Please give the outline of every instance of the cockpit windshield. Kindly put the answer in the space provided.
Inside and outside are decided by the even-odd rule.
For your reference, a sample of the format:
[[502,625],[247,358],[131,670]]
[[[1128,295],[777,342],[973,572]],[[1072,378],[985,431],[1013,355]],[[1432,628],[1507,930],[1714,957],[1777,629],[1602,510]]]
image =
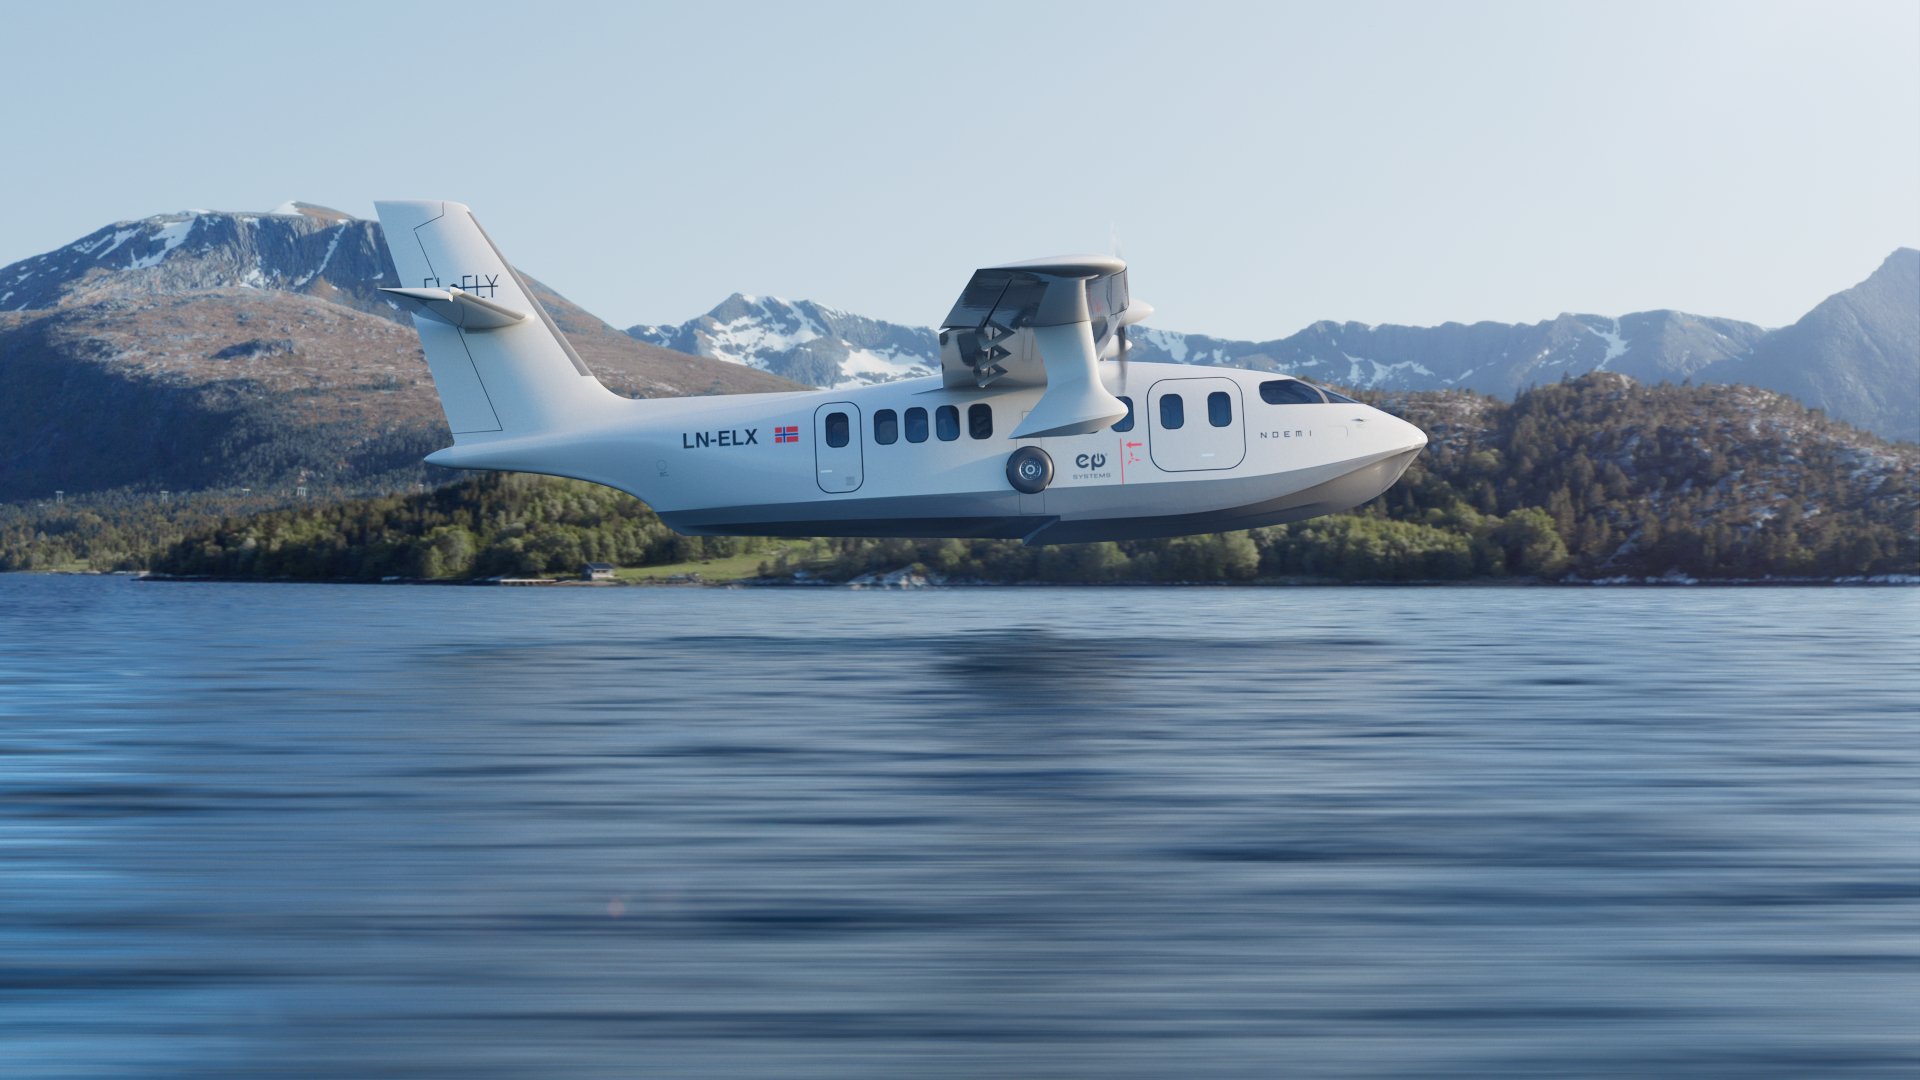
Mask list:
[[1299,404],[1319,404],[1324,400],[1316,387],[1296,379],[1267,380],[1260,384],[1259,390],[1262,400],[1271,405]]
[[1259,390],[1262,400],[1272,405],[1299,404],[1336,403],[1360,404],[1354,399],[1325,388],[1316,386],[1297,379],[1279,379],[1261,382]]

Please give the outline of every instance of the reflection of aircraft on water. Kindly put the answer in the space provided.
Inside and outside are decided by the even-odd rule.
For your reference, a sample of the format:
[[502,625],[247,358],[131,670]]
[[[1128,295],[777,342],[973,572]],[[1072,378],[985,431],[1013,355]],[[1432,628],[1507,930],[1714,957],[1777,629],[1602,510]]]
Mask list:
[[846,390],[642,400],[622,398],[601,386],[464,205],[449,201],[379,202],[377,207],[403,287],[383,291],[410,306],[456,444],[426,459],[448,467],[536,472],[577,478],[622,489],[646,501],[669,526],[689,534],[999,537],[1050,543],[1176,535],[1268,525],[1344,510],[1379,495],[1400,477],[1428,440],[1401,419],[1298,380],[1239,369],[1125,362],[1127,329],[1152,310],[1129,296],[1125,263],[1101,256],[1048,259],[977,270],[942,325],[942,374]]

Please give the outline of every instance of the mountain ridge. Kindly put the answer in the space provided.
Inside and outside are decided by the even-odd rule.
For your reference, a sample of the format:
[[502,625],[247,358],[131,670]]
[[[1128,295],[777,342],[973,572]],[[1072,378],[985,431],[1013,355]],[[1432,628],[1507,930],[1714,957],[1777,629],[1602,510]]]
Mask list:
[[[1141,325],[1132,332],[1135,360],[1236,366],[1291,373],[1353,389],[1383,391],[1470,389],[1509,399],[1526,387],[1595,371],[1617,371],[1647,383],[1692,381],[1747,383],[1784,392],[1844,420],[1906,441],[1920,441],[1920,283],[1920,250],[1898,247],[1869,278],[1828,298],[1795,325],[1772,330],[1739,320],[1662,308],[1613,316],[1569,312],[1533,323],[1449,322],[1430,327],[1321,320],[1281,339],[1244,341]],[[932,373],[940,368],[935,330],[878,320],[817,303],[735,293],[708,312],[682,323],[628,327],[629,336],[680,351],[740,363],[815,385],[845,387]],[[1796,358],[1818,357],[1815,370]]]
[[[1892,253],[1873,274],[1859,284],[1828,297],[1793,324],[1775,332],[1758,344],[1738,373],[1745,380],[1776,389],[1839,417],[1911,442],[1920,440],[1920,333],[1920,249],[1901,248]],[[1888,395],[1882,390],[1905,387],[1905,395]]]
[[[430,475],[418,456],[449,441],[410,320],[378,291],[394,279],[379,224],[313,204],[289,203],[269,212],[184,211],[106,225],[64,247],[0,268],[0,397],[25,404],[0,421],[0,500],[111,488],[188,490],[221,486],[356,491],[407,483]],[[1751,381],[1896,438],[1920,439],[1920,251],[1901,247],[1866,280],[1827,299],[1792,326],[1778,329],[1666,310],[1612,317],[1566,314],[1533,324],[1453,323],[1427,328],[1322,321],[1273,342],[1240,342],[1148,328],[1135,334],[1136,357],[1287,370],[1345,387],[1395,393],[1418,389],[1478,389],[1502,396],[1591,370],[1620,371],[1643,381]],[[938,370],[934,331],[887,323],[821,304],[738,293],[685,325],[615,329],[531,277],[531,285],[588,364],[615,391],[632,395],[746,392],[889,380]]]

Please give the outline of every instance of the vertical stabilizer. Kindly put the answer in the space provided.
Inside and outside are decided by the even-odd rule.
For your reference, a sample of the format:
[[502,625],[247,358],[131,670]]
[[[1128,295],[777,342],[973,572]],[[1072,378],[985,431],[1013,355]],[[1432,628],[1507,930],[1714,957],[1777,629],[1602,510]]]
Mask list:
[[400,281],[389,293],[411,310],[455,443],[560,430],[594,421],[621,401],[596,380],[521,277],[506,261],[464,204],[444,201],[396,201],[375,203]]

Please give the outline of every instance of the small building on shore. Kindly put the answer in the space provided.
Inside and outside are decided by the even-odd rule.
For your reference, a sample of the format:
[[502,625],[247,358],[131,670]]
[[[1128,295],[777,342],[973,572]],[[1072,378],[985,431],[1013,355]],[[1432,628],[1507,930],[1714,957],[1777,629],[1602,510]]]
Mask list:
[[584,564],[580,576],[581,580],[590,582],[615,580],[615,573],[616,567],[612,564],[597,562]]

